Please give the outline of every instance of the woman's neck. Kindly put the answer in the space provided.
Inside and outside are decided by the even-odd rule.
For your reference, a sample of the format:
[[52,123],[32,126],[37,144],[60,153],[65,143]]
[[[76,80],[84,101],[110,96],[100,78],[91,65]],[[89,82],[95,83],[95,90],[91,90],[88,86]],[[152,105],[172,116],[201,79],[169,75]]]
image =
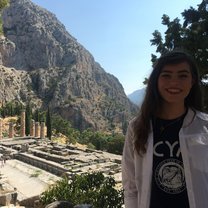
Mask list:
[[177,118],[184,114],[186,112],[186,108],[184,104],[183,105],[167,104],[162,104],[161,107],[158,112],[157,115],[160,118],[169,120]]

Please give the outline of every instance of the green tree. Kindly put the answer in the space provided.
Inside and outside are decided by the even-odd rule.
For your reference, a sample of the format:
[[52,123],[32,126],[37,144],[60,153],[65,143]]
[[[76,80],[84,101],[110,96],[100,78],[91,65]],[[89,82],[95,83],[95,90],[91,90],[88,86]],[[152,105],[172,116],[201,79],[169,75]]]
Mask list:
[[1,13],[2,15],[2,10],[7,6],[9,5],[9,0],[0,0],[0,34],[3,34],[3,27],[2,29],[3,24],[2,20],[2,16]]
[[42,203],[45,205],[57,200],[63,200],[70,201],[73,205],[80,204],[91,204],[95,208],[121,208],[123,204],[123,190],[119,190],[115,189],[116,181],[111,177],[104,177],[103,173],[97,172],[99,173],[88,173],[80,175],[74,175],[72,178],[70,183],[68,182],[68,178],[66,177],[59,181],[54,185],[53,185],[47,190],[41,194],[40,198]]
[[2,104],[1,110],[1,114],[4,118],[6,116],[10,116],[19,115],[17,114],[16,113],[16,108],[15,110],[16,103],[13,101],[9,102],[8,102],[4,105]]
[[148,83],[148,78],[145,78],[143,82],[144,85],[147,85]]
[[51,118],[50,109],[48,106],[46,117],[46,122],[47,132],[47,136],[50,140],[51,139],[52,133]]
[[90,143],[90,139],[93,135],[94,134],[92,130],[91,129],[87,129],[82,132],[81,133],[81,134],[79,138],[78,142],[82,144],[86,144]]
[[44,111],[39,111],[39,118],[40,122],[46,122],[46,112]]
[[27,103],[26,107],[25,116],[25,134],[28,135],[30,134],[30,126],[32,115],[32,110],[30,104],[31,103]]
[[40,113],[39,109],[35,109],[34,116],[33,114],[34,119],[36,122],[40,122]]
[[[183,21],[182,25],[177,17],[172,22],[167,14],[162,15],[162,24],[166,26],[167,28],[164,35],[164,40],[161,34],[157,29],[153,33],[153,39],[151,40],[151,44],[156,46],[156,52],[162,54],[167,51],[177,48],[182,48],[189,52],[195,59],[199,68],[201,83],[201,87],[203,95],[204,100],[203,101],[204,110],[208,111],[208,61],[207,63],[208,52],[207,48],[208,42],[208,13],[207,9],[208,7],[208,3],[206,0],[202,0],[201,4],[199,4],[197,10],[192,7],[182,12]],[[157,59],[156,55],[152,54],[152,62],[154,63]]]
[[68,121],[64,119],[59,115],[53,115],[51,120],[52,125],[52,129],[55,130],[55,133],[61,133],[68,137],[68,143],[75,143],[77,141],[80,134],[78,130],[72,128],[71,123]]
[[70,127],[71,129],[71,125],[69,121],[65,120],[59,115],[53,115],[52,118],[52,127],[55,131],[56,129],[56,133],[61,133],[65,135],[67,135],[67,134],[69,130]]
[[90,138],[89,142],[93,144],[97,150],[106,150],[107,142],[107,137],[108,139],[107,135],[103,134],[105,133],[99,132],[94,132]]
[[83,144],[88,144],[86,145],[90,144],[90,145],[95,147],[95,149],[100,150],[106,150],[108,139],[109,135],[105,134],[102,132],[94,131],[90,129],[87,129],[82,132],[78,141]]
[[14,115],[20,115],[21,111],[23,107],[23,106],[20,102],[16,101],[14,104]]
[[6,103],[5,107],[6,115],[9,116],[13,116],[13,103],[11,102],[7,102],[9,103]]
[[9,0],[0,0],[0,10],[1,10],[7,6],[8,6],[9,2]]
[[102,132],[94,131],[90,129],[85,129],[80,135],[80,136],[78,140],[79,143],[88,145],[88,148],[92,148],[98,150],[106,151],[114,154],[118,154],[121,155],[123,150],[124,142],[124,136],[121,134],[107,134]]
[[107,148],[107,152],[109,152],[115,154],[122,155],[124,143],[125,139],[123,135],[119,134],[117,134],[113,136],[111,140],[109,140]]

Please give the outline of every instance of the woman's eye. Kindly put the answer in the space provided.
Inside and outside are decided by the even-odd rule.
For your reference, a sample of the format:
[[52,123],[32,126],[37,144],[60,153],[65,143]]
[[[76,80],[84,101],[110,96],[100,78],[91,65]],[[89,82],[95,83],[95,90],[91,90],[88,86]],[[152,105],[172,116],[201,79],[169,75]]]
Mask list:
[[162,74],[161,73],[161,77],[166,78],[170,78],[172,76],[169,74],[164,74],[166,73]]
[[188,77],[188,75],[186,74],[185,74],[178,75],[180,76],[178,77],[183,79]]

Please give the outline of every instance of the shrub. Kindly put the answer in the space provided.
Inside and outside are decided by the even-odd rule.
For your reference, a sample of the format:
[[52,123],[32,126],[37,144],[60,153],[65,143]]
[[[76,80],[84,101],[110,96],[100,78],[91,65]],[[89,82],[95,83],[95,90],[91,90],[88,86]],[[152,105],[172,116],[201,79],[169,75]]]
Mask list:
[[55,184],[48,188],[49,189],[42,193],[40,197],[41,201],[44,205],[51,203],[51,202],[63,200],[68,201],[75,205],[78,204],[91,204],[95,208],[121,208],[123,204],[123,190],[118,190],[115,188],[116,182],[112,177],[105,177],[102,173],[98,172],[99,173],[87,173],[73,176],[69,184],[67,177],[63,177],[63,179],[59,181]]

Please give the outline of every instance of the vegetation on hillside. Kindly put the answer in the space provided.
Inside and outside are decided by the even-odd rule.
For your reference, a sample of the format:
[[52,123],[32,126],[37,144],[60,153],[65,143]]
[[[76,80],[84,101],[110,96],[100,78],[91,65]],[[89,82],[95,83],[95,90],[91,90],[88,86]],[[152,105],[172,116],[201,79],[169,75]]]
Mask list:
[[0,11],[9,4],[9,0],[0,0]]
[[9,0],[0,0],[0,35],[4,34],[3,33],[3,27],[2,29],[3,24],[1,15],[2,11],[5,7],[9,5]]
[[122,154],[124,142],[124,135],[120,134],[116,134],[114,133],[110,134],[108,133],[95,131],[91,129],[87,129],[83,131],[79,131],[78,129],[73,129],[69,121],[64,120],[61,116],[57,115],[52,115],[51,117],[52,129],[55,135],[58,133],[61,133],[67,136],[67,143],[73,143],[77,142],[81,144],[87,145],[88,148],[104,151],[106,151],[115,154]]
[[116,182],[112,177],[106,177],[101,173],[88,173],[80,175],[74,175],[70,181],[70,183],[67,177],[63,177],[63,179],[57,182],[53,185],[49,187],[49,189],[42,193],[40,197],[42,205],[45,205],[55,201],[68,201],[75,205],[78,204],[91,204],[95,208],[121,208],[124,202],[123,199],[123,190],[119,190],[115,188]]

